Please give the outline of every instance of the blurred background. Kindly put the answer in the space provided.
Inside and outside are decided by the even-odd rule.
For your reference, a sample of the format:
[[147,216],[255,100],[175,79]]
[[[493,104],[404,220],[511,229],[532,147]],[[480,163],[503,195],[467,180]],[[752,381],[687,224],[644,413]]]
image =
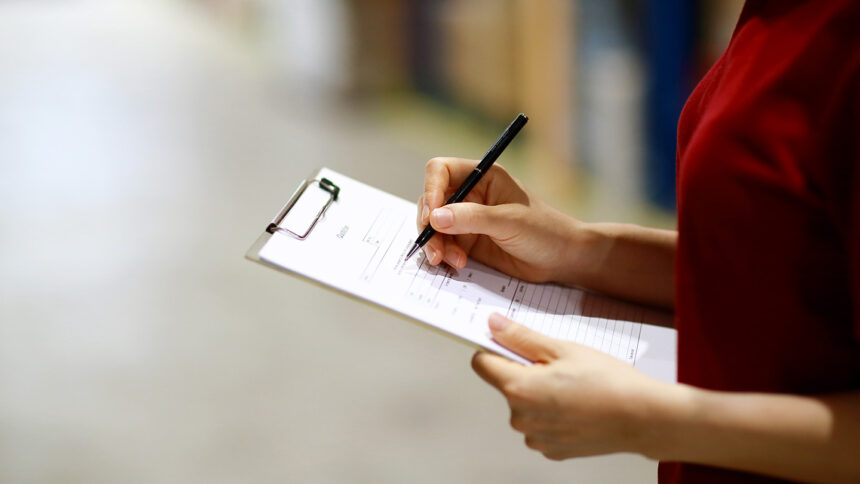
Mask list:
[[243,254],[303,178],[324,165],[410,200],[421,194],[424,162],[437,155],[479,158],[518,111],[528,113],[531,123],[499,161],[544,199],[581,219],[625,221],[665,227],[674,226],[674,148],[676,118],[689,91],[726,45],[742,3],[735,0],[83,0],[65,1],[6,0],[0,3],[0,482],[19,483],[530,482],[655,483],[656,463],[626,454],[555,463],[527,449],[509,426],[505,402],[469,370],[470,349],[377,310],[244,260]]

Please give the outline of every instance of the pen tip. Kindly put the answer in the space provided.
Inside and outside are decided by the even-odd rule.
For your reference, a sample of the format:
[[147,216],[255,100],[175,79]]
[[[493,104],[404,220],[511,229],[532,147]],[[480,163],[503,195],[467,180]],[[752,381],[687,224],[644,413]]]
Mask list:
[[407,260],[420,248],[418,244],[413,244],[412,248],[409,251],[405,258],[405,260]]

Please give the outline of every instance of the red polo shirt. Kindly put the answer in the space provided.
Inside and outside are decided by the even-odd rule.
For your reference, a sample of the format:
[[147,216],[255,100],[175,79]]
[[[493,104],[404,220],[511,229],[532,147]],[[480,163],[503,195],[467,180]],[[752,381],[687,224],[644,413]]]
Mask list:
[[[677,162],[679,238],[676,265],[676,320],[679,344],[679,382],[721,391],[790,393],[809,395],[860,389],[860,0],[748,0],[727,50],[690,96],[679,121]],[[780,480],[691,464],[661,463],[659,477],[660,483],[772,483]]]

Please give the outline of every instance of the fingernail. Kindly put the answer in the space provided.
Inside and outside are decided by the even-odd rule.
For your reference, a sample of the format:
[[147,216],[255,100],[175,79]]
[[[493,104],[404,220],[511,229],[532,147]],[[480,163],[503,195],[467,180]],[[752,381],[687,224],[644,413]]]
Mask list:
[[450,209],[442,207],[434,210],[431,215],[435,226],[441,228],[447,228],[453,226],[453,213]]
[[426,221],[428,217],[429,213],[429,208],[427,204],[425,203],[423,206],[422,214],[421,216],[422,222]]
[[510,320],[501,315],[497,313],[494,313],[489,316],[489,326],[492,332],[499,332],[504,330],[511,322]]
[[436,256],[437,252],[433,249],[425,249],[425,254],[426,252],[427,259],[430,264],[433,264],[436,258]]

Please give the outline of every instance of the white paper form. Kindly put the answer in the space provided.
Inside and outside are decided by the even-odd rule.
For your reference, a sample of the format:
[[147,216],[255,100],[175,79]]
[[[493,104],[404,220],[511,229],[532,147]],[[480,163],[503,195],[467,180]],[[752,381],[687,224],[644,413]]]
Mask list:
[[[661,311],[554,284],[537,284],[521,281],[472,260],[462,269],[456,270],[444,265],[430,266],[421,252],[406,262],[404,257],[418,235],[415,204],[323,168],[317,176],[328,178],[341,188],[339,196],[304,241],[276,231],[259,252],[262,261],[301,275],[410,317],[484,348],[524,363],[528,361],[492,340],[487,324],[489,314],[498,312],[535,330],[555,338],[579,343],[601,350],[633,365],[652,376],[667,381],[675,381],[675,330],[660,326],[671,323],[671,315]],[[315,213],[328,194],[312,185],[293,209],[292,219],[308,219],[307,213]]]

